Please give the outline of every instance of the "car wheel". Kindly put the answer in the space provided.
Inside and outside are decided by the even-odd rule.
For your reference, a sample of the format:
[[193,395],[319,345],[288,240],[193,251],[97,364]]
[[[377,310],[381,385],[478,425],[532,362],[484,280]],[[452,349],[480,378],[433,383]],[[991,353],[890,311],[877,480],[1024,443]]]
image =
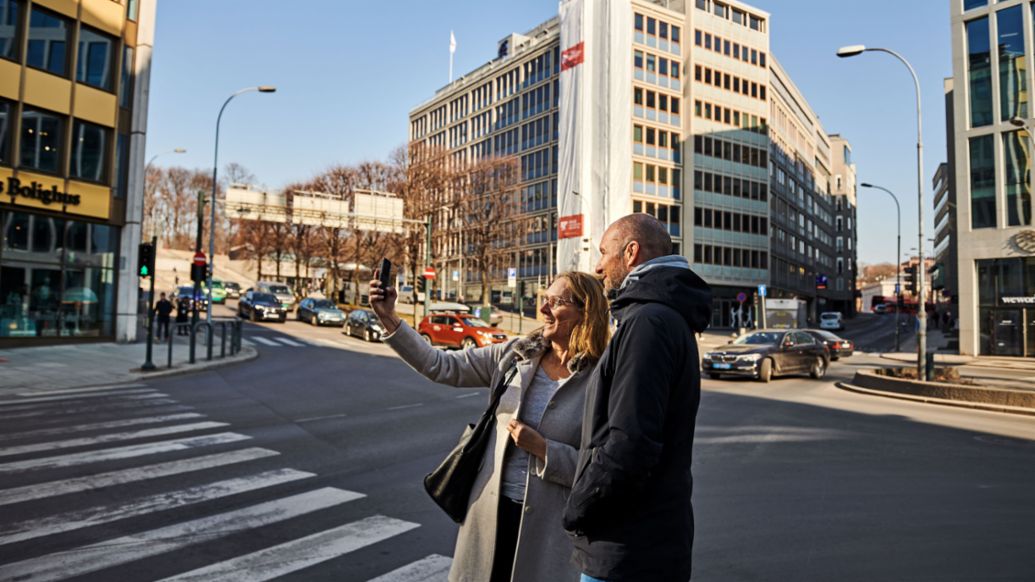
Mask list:
[[810,368],[810,374],[811,378],[818,380],[823,378],[826,372],[827,365],[825,359],[821,357],[817,357],[813,362]]
[[715,380],[719,380],[721,378],[721,374],[717,373],[709,373],[708,375],[711,379]]
[[286,315],[282,315],[278,321],[282,324],[286,323],[287,316]]
[[433,345],[432,338],[427,334],[421,334],[422,339],[429,345]]
[[772,360],[767,358],[763,360],[760,365],[758,376],[758,380],[764,383],[770,382],[772,378]]
[[839,360],[839,357],[841,356],[832,356],[831,359],[831,361],[835,361]]
[[251,321],[254,322],[258,322],[258,320],[257,315],[255,311],[252,311],[250,315],[251,315]]
[[478,346],[474,339],[470,338],[471,337],[466,337],[462,342],[461,347],[465,350],[472,349]]

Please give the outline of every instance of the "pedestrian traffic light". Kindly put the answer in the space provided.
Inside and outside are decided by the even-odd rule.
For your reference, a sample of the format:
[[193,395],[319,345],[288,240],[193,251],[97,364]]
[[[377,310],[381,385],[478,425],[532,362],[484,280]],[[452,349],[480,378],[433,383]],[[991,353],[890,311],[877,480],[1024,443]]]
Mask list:
[[200,264],[191,263],[191,280],[194,282],[202,282],[206,281],[206,265],[204,264],[198,265]]
[[143,278],[153,276],[155,260],[155,250],[153,245],[149,242],[145,242],[139,244],[138,257],[138,275]]
[[416,281],[416,288],[419,293],[424,293],[426,289],[426,281],[423,277],[419,277]]

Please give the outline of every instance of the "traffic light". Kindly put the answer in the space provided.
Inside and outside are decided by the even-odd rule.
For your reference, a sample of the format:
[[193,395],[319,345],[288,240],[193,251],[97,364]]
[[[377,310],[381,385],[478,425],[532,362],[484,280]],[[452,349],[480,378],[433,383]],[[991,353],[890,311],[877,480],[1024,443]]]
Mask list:
[[917,292],[917,267],[912,265],[905,268],[907,279],[907,286],[906,290],[910,293],[915,295]]
[[205,264],[200,265],[192,263],[191,266],[191,280],[195,282],[202,282],[206,281],[207,270]]
[[155,249],[151,242],[145,242],[139,244],[138,257],[138,273],[140,277],[144,278],[153,276],[154,272],[155,258]]
[[416,288],[419,293],[425,293],[426,287],[426,279],[422,277],[418,277],[416,281]]

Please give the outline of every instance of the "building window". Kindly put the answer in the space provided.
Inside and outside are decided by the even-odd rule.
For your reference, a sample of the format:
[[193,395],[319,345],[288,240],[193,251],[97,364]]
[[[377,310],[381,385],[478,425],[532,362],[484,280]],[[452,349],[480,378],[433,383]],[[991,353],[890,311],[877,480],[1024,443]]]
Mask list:
[[1031,225],[1031,196],[1028,180],[1029,167],[1028,148],[1030,143],[1028,133],[1022,130],[1003,134],[1005,173],[1004,171],[1007,217],[1007,226],[1026,226]]
[[971,197],[972,228],[996,227],[996,204],[994,150],[994,135],[987,135],[970,139],[970,175]]
[[970,88],[970,103],[971,125],[975,127],[992,124],[992,95],[990,42],[988,17],[967,22],[966,27],[968,58],[968,73]]
[[11,166],[13,161],[11,155],[12,119],[12,115],[14,111],[14,105],[6,101],[0,101],[0,165]]
[[20,2],[17,0],[0,0],[0,58],[3,58],[15,61],[19,60],[19,51],[20,45],[18,32],[20,20]]
[[133,72],[135,48],[123,44],[123,52],[121,74],[119,89],[119,98],[120,106],[128,109],[131,105]]
[[138,20],[139,6],[139,0],[128,0],[127,9],[127,19],[134,21]]
[[108,91],[112,91],[115,38],[85,26],[81,26],[79,36],[76,81]]
[[997,12],[997,22],[1001,117],[1004,121],[1016,117],[1022,118],[1027,117],[1028,96],[1026,86],[1027,82],[1024,32],[1022,6],[1018,5]]
[[988,0],[963,0],[964,7],[964,11],[966,11],[985,6],[988,4]]
[[59,173],[61,160],[60,149],[63,144],[64,121],[62,117],[25,107],[22,115],[21,126],[22,136],[21,140],[20,163],[22,167],[35,169],[52,173]]
[[27,65],[36,68],[61,76],[68,76],[68,47],[69,25],[67,20],[34,6],[31,13],[28,44]]
[[74,125],[70,176],[96,182],[103,182],[106,177],[106,163],[109,137],[107,129],[97,125],[76,120]]

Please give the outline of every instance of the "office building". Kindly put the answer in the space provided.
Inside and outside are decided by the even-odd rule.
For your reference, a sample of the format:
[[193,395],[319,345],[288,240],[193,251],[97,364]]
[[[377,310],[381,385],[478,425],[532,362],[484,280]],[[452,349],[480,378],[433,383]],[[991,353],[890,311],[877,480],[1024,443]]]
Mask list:
[[953,89],[954,203],[956,218],[960,352],[969,355],[1035,356],[1035,230],[1032,223],[1031,187],[1032,125],[1030,90],[1032,82],[1030,38],[1034,24],[1031,3],[1019,1],[959,0],[951,3],[953,66]]
[[138,290],[136,266],[142,208],[143,156],[147,90],[155,8],[155,0],[0,0],[0,229],[0,346],[32,345],[90,340],[132,340],[136,333]]
[[[824,310],[849,312],[854,300],[854,169],[846,141],[826,134],[803,96],[769,52],[769,15],[738,1],[566,0],[557,16],[524,34],[512,34],[499,42],[496,58],[447,85],[410,113],[410,142],[445,148],[458,164],[491,156],[520,156],[518,243],[508,252],[527,301],[558,272],[570,269],[593,270],[599,239],[609,222],[631,212],[651,213],[669,228],[676,252],[688,257],[715,292],[713,326],[732,327],[753,322],[752,304],[760,285],[768,285],[771,297],[795,297],[807,301],[812,315]],[[444,294],[478,300],[476,275],[467,271],[463,290],[450,281],[466,259],[455,212],[445,203],[435,215],[439,227],[433,245],[433,263],[449,276],[442,283]],[[492,288],[506,289],[506,270],[500,268]],[[843,220],[842,247],[837,247],[837,219]],[[779,127],[769,124],[780,115]]]

